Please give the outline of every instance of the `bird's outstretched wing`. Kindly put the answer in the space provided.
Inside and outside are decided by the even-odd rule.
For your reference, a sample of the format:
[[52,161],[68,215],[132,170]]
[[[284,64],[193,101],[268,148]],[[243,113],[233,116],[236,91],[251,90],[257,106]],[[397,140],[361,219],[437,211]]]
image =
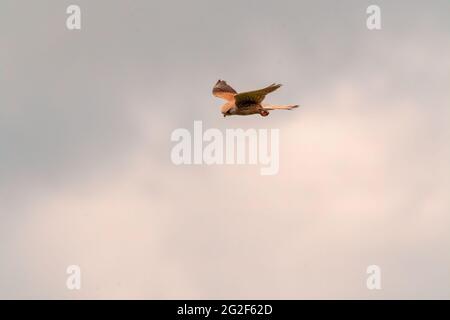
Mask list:
[[235,95],[234,97],[236,104],[237,108],[250,105],[255,104],[260,104],[264,99],[266,95],[276,90],[281,87],[281,84],[273,84],[269,86],[262,89],[257,90],[253,91],[240,93]]
[[228,101],[234,101],[234,97],[237,93],[233,88],[226,83],[226,81],[220,80],[219,79],[213,88],[212,92],[214,96],[224,99]]

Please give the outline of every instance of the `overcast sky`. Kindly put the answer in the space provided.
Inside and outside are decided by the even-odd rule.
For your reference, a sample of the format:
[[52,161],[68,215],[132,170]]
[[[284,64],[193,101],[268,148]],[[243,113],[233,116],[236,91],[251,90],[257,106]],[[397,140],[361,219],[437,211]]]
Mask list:
[[[450,1],[249,1],[118,1],[2,0],[0,4],[0,298],[294,298],[450,298],[450,204],[448,197],[450,186],[450,89]],[[260,176],[258,166],[174,166],[170,159],[170,133],[177,128],[193,129],[193,120],[202,120],[204,128],[280,128],[280,172],[274,176]],[[210,94],[217,79],[225,79],[238,91],[255,89],[277,81],[285,86],[268,97],[269,102],[298,103],[302,107],[292,112],[274,112],[268,117],[221,117],[221,102]],[[82,272],[82,291],[70,291],[65,287],[67,265],[80,265]],[[375,263],[382,269],[382,290],[369,291],[366,287],[366,267]],[[78,31],[66,30],[66,7],[78,3],[82,13],[82,28]],[[373,3],[381,7],[382,30],[370,31],[366,28],[366,8]]]

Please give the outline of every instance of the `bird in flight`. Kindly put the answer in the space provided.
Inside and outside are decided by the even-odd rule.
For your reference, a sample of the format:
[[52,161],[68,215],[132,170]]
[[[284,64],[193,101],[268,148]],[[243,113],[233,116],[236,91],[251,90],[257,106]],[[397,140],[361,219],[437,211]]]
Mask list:
[[264,117],[268,116],[270,110],[290,110],[299,106],[297,105],[272,105],[262,104],[263,101],[266,95],[276,90],[281,87],[281,84],[273,84],[265,88],[253,91],[238,93],[223,80],[218,80],[212,91],[213,95],[227,101],[221,108],[221,111],[224,117],[234,115],[246,115],[259,114]]

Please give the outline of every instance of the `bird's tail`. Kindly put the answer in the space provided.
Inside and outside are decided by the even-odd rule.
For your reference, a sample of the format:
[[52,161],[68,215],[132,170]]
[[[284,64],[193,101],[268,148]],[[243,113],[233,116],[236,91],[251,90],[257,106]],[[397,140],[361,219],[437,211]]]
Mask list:
[[299,107],[299,105],[264,105],[263,108],[265,110],[290,110]]

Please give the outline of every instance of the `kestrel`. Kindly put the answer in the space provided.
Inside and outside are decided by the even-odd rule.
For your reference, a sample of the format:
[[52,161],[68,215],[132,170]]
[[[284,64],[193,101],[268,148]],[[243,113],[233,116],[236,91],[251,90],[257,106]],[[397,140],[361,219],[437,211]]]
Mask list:
[[268,116],[270,110],[290,110],[299,106],[297,105],[267,105],[262,103],[266,95],[276,90],[281,87],[281,84],[273,84],[265,88],[253,91],[238,93],[223,80],[218,80],[213,89],[212,92],[214,96],[221,98],[227,101],[221,108],[221,111],[224,117],[232,115],[246,115],[259,114],[264,117]]

